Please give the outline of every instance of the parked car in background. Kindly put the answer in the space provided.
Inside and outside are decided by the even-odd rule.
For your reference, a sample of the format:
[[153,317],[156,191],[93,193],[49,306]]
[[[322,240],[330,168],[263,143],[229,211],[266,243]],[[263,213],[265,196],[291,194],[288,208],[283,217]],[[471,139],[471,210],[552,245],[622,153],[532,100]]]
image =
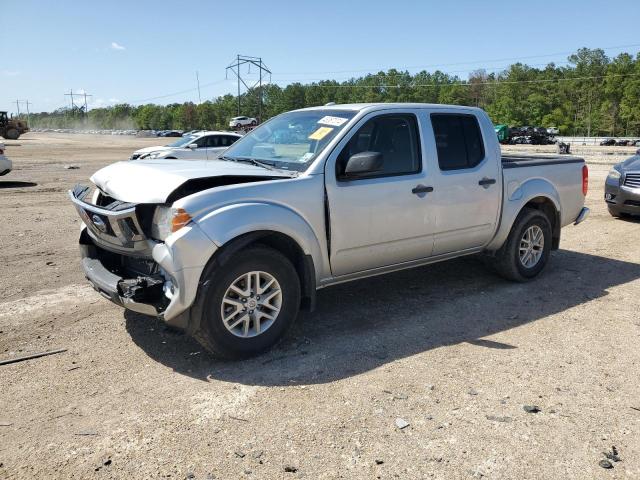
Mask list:
[[615,217],[619,217],[631,215],[640,215],[640,150],[635,155],[622,162],[617,164],[610,170],[605,182],[605,199],[610,214]]
[[243,116],[239,116],[231,119],[228,125],[232,128],[238,128],[248,126],[256,126],[258,122],[256,118],[249,117]]
[[611,138],[606,138],[608,139],[605,139],[600,142],[600,146],[614,146],[616,143],[615,139]]
[[[352,280],[482,252],[497,271],[506,278],[523,283],[541,274],[553,250],[559,248],[562,226],[582,222],[589,213],[584,205],[589,173],[583,158],[564,156],[503,156],[490,117],[482,110],[470,107],[423,104],[386,103],[324,106],[287,112],[270,120],[239,140],[215,162],[186,161],[162,162],[147,160],[114,163],[91,176],[95,187],[78,186],[68,194],[84,223],[79,239],[85,276],[101,294],[124,308],[159,317],[172,326],[184,329],[216,356],[238,358],[253,355],[272,347],[284,334],[302,309],[313,309],[317,289]],[[300,132],[301,137],[290,140],[290,131]],[[529,297],[545,286],[530,288]]]
[[620,139],[615,142],[615,146],[628,146],[632,145],[631,142],[631,141],[624,139]]
[[169,130],[171,131],[166,131],[164,132],[160,135],[158,136],[167,137],[181,137],[183,136],[182,131],[174,130]]
[[154,159],[158,158],[171,159],[213,159],[243,136],[239,134],[231,132],[205,131],[193,135],[182,137],[169,145],[147,147],[136,151],[131,155],[130,160],[134,160],[148,158]]
[[0,176],[8,174],[12,169],[12,162],[6,157],[5,152],[5,147],[4,143],[0,143]]
[[555,127],[548,127],[546,130],[547,134],[552,135],[557,135],[560,133],[559,128]]

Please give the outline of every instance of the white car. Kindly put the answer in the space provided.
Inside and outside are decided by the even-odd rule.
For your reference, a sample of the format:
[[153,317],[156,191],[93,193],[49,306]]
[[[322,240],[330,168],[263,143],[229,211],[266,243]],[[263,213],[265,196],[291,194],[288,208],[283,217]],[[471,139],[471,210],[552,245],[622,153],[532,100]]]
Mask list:
[[239,116],[231,119],[228,125],[232,128],[235,128],[249,126],[256,126],[258,123],[256,118],[249,117],[245,116]]
[[155,146],[143,148],[136,151],[131,155],[130,160],[143,159],[147,158],[154,159],[214,159],[236,141],[242,137],[240,134],[230,132],[208,131],[203,131],[195,134],[182,137],[170,144],[163,146]]
[[8,174],[12,169],[12,162],[6,157],[4,153],[5,151],[5,147],[4,143],[0,143],[0,176],[2,176]]

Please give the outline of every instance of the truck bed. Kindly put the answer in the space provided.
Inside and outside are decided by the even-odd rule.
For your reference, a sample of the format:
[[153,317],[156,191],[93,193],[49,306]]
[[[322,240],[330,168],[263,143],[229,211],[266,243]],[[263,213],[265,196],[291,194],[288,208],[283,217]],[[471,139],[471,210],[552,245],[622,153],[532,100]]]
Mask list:
[[503,155],[501,156],[503,168],[515,168],[537,166],[544,166],[560,164],[579,163],[584,163],[584,159],[575,156],[557,155]]

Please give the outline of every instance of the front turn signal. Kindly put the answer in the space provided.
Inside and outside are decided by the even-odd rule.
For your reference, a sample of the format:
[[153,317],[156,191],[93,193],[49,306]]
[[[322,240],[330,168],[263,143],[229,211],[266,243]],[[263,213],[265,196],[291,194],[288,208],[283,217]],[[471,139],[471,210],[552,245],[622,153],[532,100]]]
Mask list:
[[192,217],[182,208],[174,209],[171,224],[171,231],[175,232],[185,226],[192,221]]

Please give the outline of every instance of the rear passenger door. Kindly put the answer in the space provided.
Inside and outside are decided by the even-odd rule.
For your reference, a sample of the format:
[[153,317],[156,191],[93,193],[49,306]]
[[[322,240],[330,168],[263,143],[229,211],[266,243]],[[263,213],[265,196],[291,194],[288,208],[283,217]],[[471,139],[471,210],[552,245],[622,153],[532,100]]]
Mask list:
[[432,197],[435,209],[436,221],[433,255],[438,255],[481,247],[487,244],[493,236],[499,214],[502,191],[499,166],[500,158],[492,151],[487,151],[486,145],[491,145],[483,138],[482,131],[477,116],[472,113],[436,112],[428,114],[435,142],[430,153],[436,158],[437,178]]

